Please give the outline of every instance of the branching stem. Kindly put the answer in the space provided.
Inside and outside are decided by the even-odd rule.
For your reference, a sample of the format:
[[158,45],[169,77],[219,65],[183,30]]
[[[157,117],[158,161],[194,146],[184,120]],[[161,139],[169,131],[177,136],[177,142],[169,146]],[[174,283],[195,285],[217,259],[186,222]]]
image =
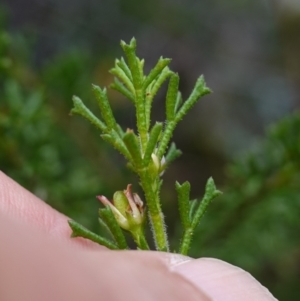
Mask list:
[[[72,112],[84,116],[102,132],[101,137],[115,147],[128,161],[128,165],[139,177],[141,186],[144,192],[150,225],[152,229],[155,245],[158,251],[169,251],[169,246],[164,217],[161,207],[160,194],[162,182],[160,178],[171,162],[181,154],[180,150],[176,149],[175,144],[169,145],[175,129],[179,122],[202,96],[210,92],[205,83],[203,76],[199,77],[189,97],[183,103],[179,87],[179,75],[170,70],[168,66],[171,60],[160,58],[155,66],[148,75],[144,75],[144,60],[139,59],[136,55],[136,40],[133,38],[128,45],[122,40],[121,44],[127,59],[127,63],[123,58],[115,61],[115,67],[109,71],[116,77],[111,87],[125,96],[134,104],[136,111],[136,117],[137,133],[132,129],[123,130],[117,122],[114,116],[108,100],[106,88],[92,86],[102,115],[101,120],[94,115],[77,96],[73,96],[74,106]],[[109,201],[106,197],[101,195],[97,197],[105,207],[99,210],[100,222],[111,233],[114,243],[93,233],[72,221],[69,222],[73,230],[73,236],[80,236],[88,238],[112,249],[124,249],[129,248],[122,230],[130,232],[140,250],[149,250],[149,246],[144,234],[144,224],[146,216],[143,202],[137,194],[131,191],[131,184],[128,184],[127,190],[115,192],[113,202]],[[189,199],[190,186],[188,182],[181,185],[176,182],[176,188],[178,195],[180,216],[184,230],[179,253],[187,255],[194,231],[211,200],[219,194],[215,187],[212,178],[207,183],[204,198],[195,211]],[[151,120],[151,110],[153,99],[164,82],[169,79],[165,105],[166,122],[156,122],[152,127]]]
[[140,176],[141,185],[145,193],[146,202],[148,207],[149,214],[149,218],[153,232],[155,244],[157,248],[157,250],[162,251],[168,251],[169,249],[167,236],[165,228],[164,216],[162,212],[158,192],[154,191],[151,179],[146,171],[145,173]]

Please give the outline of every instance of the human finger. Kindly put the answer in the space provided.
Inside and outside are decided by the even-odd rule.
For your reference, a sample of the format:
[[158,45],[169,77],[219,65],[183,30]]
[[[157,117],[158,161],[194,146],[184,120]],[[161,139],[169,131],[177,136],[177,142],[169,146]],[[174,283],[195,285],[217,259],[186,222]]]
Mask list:
[[2,213],[6,216],[16,220],[27,225],[32,226],[42,232],[55,237],[65,239],[70,242],[78,246],[82,246],[106,250],[105,248],[85,239],[79,238],[71,240],[69,238],[72,232],[67,222],[69,218],[61,213],[57,211],[24,188],[0,171],[0,213]]
[[21,223],[0,213],[0,290],[1,300],[45,301],[60,300],[82,300],[87,301],[91,300],[120,301],[126,300],[135,301],[158,301],[162,300],[185,301],[206,301],[210,300],[203,292],[177,273],[172,272],[157,256],[152,256],[152,252],[122,251],[99,252],[91,249],[75,248],[64,240],[44,235],[34,227],[27,224]]
[[277,299],[269,292],[267,288],[262,285],[249,273],[240,268],[223,261],[213,258],[209,258],[191,259],[187,258],[172,265],[172,269],[184,277],[203,291],[215,301],[241,301],[239,300],[248,301],[276,301]]

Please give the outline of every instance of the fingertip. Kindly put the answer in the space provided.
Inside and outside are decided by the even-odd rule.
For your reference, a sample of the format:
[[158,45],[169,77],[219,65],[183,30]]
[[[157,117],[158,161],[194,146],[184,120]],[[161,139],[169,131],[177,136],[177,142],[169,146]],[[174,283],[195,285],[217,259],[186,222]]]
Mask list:
[[90,248],[103,249],[105,248],[83,238],[69,239],[72,231],[67,222],[69,218],[61,213],[57,211],[33,194],[21,186],[16,182],[1,171],[0,172],[0,213],[9,218],[16,221],[21,224],[32,226],[42,232],[46,232],[48,235],[74,243],[78,246],[82,246]]
[[179,262],[172,267],[173,271],[178,273],[202,290],[215,301],[254,301],[252,300],[261,301],[276,301],[277,299],[251,275],[242,269],[220,260],[212,258],[202,258],[200,259],[194,259]]

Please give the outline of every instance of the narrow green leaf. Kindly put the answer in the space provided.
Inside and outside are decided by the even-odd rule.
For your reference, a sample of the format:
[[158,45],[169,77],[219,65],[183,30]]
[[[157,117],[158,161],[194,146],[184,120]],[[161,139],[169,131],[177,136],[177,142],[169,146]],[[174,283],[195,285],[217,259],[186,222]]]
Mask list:
[[135,97],[136,117],[138,132],[140,137],[141,143],[141,148],[142,152],[145,149],[147,141],[147,131],[145,111],[145,94],[142,88],[142,85],[144,78],[142,74],[143,60],[139,60],[135,53],[136,47],[136,39],[132,38],[129,45],[122,41],[121,40],[121,45],[127,57],[128,65],[132,75],[134,89],[133,93]]
[[113,250],[117,250],[118,248],[119,247],[112,242],[108,240],[107,239],[97,235],[78,223],[72,220],[69,220],[68,222],[73,232],[72,233],[71,237],[82,237],[90,240],[106,247]]
[[137,245],[139,250],[150,250],[150,248],[147,241],[144,233],[144,229],[140,228],[136,231],[131,233],[133,237],[133,238]]
[[[103,221],[99,216],[98,221],[101,227],[105,229],[106,232],[110,234],[110,235],[114,240],[114,237],[110,230],[110,229],[104,221]],[[116,242],[115,239],[114,241]]]
[[167,166],[168,165],[182,154],[181,150],[177,149],[175,144],[174,141],[171,145],[165,158],[166,162]]
[[127,98],[134,104],[135,102],[135,98],[133,94],[117,79],[119,78],[115,78],[114,81],[115,82],[111,84],[110,87],[111,88],[119,92],[125,96]]
[[117,67],[110,69],[109,72],[119,78],[133,95],[135,94],[135,89],[133,84],[131,80],[132,79],[129,79],[125,73],[121,68]]
[[150,84],[148,86],[146,94],[145,103],[145,111],[146,125],[146,129],[149,130],[150,124],[150,119],[152,104],[153,100],[159,89],[168,77],[172,75],[173,74],[169,69],[168,67],[165,67],[161,73],[157,78],[157,79]]
[[145,114],[145,100],[143,91],[141,89],[137,89],[139,90],[136,90],[136,100],[135,104],[136,110],[136,120],[139,136],[141,143],[141,151],[144,152],[145,150],[148,139],[147,119],[146,115]]
[[144,157],[144,166],[148,166],[149,163],[151,159],[151,156],[155,149],[157,145],[160,134],[162,130],[162,123],[158,123],[158,121],[153,127],[151,130],[149,138],[145,152]]
[[197,206],[199,203],[200,202],[196,199],[192,200],[190,202],[190,209],[189,216],[190,220],[192,220]]
[[135,55],[136,47],[136,42],[135,38],[132,38],[129,45],[127,44],[123,41],[121,41],[121,46],[123,49],[126,55],[128,61],[128,65],[132,75],[133,82],[135,89],[140,89],[142,85],[142,79],[138,62],[136,58],[136,53]]
[[162,85],[167,79],[169,77],[174,73],[167,67],[166,66],[156,80],[152,88],[150,94],[151,92],[152,100]]
[[175,115],[175,107],[177,98],[179,82],[179,77],[177,73],[173,74],[172,74],[169,82],[166,99],[166,116],[168,121],[172,121],[174,119]]
[[157,181],[156,188],[157,186],[155,193],[156,191],[157,198],[159,198],[159,196],[163,182],[163,180],[161,179],[157,179]]
[[195,86],[191,94],[187,100],[184,103],[177,113],[175,118],[178,123],[183,117],[192,107],[199,99],[201,97],[207,94],[211,93],[211,90],[207,87],[203,76],[200,76],[196,82]]
[[103,134],[101,135],[102,139],[109,143],[122,154],[127,158],[127,160],[131,161],[133,160],[131,155],[123,141],[119,136],[119,135],[114,132],[114,131],[109,134]]
[[143,84],[143,88],[144,90],[160,75],[165,67],[171,62],[171,59],[165,58],[165,59],[161,57],[160,58],[157,63],[155,67],[151,70],[149,74],[146,78]]
[[211,92],[210,91],[206,86],[205,83],[203,76],[201,76],[197,81],[192,93],[188,99],[182,106],[179,110],[179,112],[175,115],[175,119],[171,121],[167,122],[161,142],[159,146],[158,153],[159,157],[161,158],[164,154],[168,145],[169,142],[173,134],[173,132],[175,128],[178,123],[183,117],[191,108],[199,98],[200,97]]
[[135,173],[137,173],[137,171],[133,165],[132,163],[128,162],[126,165],[127,168],[131,171]]
[[132,161],[137,168],[141,168],[142,166],[142,161],[141,152],[137,136],[134,134],[132,130],[128,130],[124,135],[123,140],[132,157]]
[[189,199],[190,195],[190,183],[186,181],[181,186],[177,181],[176,184],[176,190],[178,195],[179,211],[182,224],[185,230],[186,229],[190,226],[189,211],[190,213],[190,203]]
[[117,132],[119,135],[121,139],[123,139],[124,133],[124,132],[122,128],[118,123],[117,126]]
[[111,107],[108,100],[107,96],[107,92],[105,88],[102,90],[99,86],[93,85],[92,84],[93,91],[98,103],[99,107],[101,111],[102,117],[107,125],[109,129],[113,129],[116,130],[117,128],[117,124],[112,112]]
[[94,125],[103,132],[107,132],[107,128],[104,123],[97,118],[84,104],[80,98],[76,96],[73,96],[73,101],[74,107],[71,111],[71,114],[77,114],[82,116],[92,123]]
[[143,83],[144,79],[144,66],[145,60],[143,59],[139,59],[137,56],[136,58],[138,65],[139,69],[140,77]]
[[177,123],[175,122],[177,121],[174,120],[167,122],[158,148],[157,154],[159,157],[161,159],[166,151],[167,148],[169,143],[172,136]]
[[179,108],[182,103],[182,95],[180,91],[178,91],[176,99],[175,107],[174,112],[175,110],[175,114],[176,114]]
[[205,189],[205,193],[203,198],[198,207],[193,217],[192,223],[192,227],[195,228],[199,223],[201,219],[206,211],[208,206],[214,198],[215,198],[221,194],[222,194],[222,192],[216,189],[216,187],[212,177],[210,177],[207,182]]
[[119,66],[124,72],[128,78],[132,81],[132,75],[130,70],[123,57],[121,57],[121,59],[116,61],[117,66]]
[[119,249],[128,249],[128,246],[124,235],[113,214],[110,208],[108,207],[100,209],[99,210],[99,215],[105,223],[109,229],[111,234],[112,234],[114,239],[117,243]]

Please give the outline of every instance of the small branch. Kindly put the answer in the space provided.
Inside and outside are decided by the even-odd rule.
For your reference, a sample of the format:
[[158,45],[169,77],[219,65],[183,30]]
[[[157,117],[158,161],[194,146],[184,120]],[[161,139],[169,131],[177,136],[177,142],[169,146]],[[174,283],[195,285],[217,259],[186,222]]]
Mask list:
[[[180,247],[180,253],[184,255],[188,253],[195,228],[199,225],[201,219],[206,211],[208,206],[212,200],[222,193],[216,189],[213,179],[209,178],[206,185],[204,197],[198,206],[194,215],[189,213],[194,209],[189,203],[190,212],[186,213],[189,215],[185,218],[189,220],[189,224],[186,228],[187,222],[185,222],[184,227],[184,232]],[[189,193],[189,186],[184,187],[185,182],[179,189],[179,197],[181,195],[181,199],[186,199],[186,194]],[[181,216],[186,214],[181,211],[186,210],[186,206],[182,209],[180,209]],[[182,207],[181,203],[180,208]]]

